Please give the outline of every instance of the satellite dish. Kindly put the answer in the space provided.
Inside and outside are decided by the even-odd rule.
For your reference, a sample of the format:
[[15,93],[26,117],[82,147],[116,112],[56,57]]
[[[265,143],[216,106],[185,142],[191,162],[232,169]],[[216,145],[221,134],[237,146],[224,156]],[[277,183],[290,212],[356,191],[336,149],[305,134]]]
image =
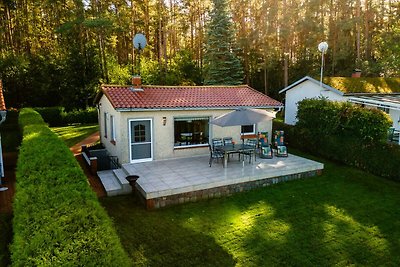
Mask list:
[[327,53],[326,52],[328,49],[328,43],[326,42],[321,42],[318,46],[318,50],[323,53]]
[[135,35],[133,39],[133,43],[135,48],[141,50],[145,48],[143,47],[145,47],[147,43],[146,38],[143,34],[139,33]]

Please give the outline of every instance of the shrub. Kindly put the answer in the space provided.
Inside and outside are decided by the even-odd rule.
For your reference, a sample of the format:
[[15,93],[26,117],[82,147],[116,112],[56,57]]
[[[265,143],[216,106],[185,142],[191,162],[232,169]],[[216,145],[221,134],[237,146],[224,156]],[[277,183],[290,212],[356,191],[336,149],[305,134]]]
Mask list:
[[89,109],[81,110],[75,110],[68,112],[63,111],[61,115],[62,115],[63,120],[64,124],[81,123],[87,124],[90,123],[97,123],[98,121],[98,116],[97,109],[95,108],[87,108]]
[[61,113],[62,113],[62,108],[60,107],[44,107],[42,108],[35,108],[35,109],[41,116],[46,123],[53,127],[54,126],[63,126],[64,124]]
[[61,266],[129,266],[129,260],[121,244],[110,219],[99,203],[96,196],[89,186],[86,178],[72,154],[59,138],[48,128],[38,113],[31,109],[22,109],[19,121],[24,134],[18,160],[16,178],[16,192],[13,204],[14,215],[13,222],[14,239],[10,248],[13,266],[48,266],[52,265]]
[[64,126],[69,124],[78,123],[82,123],[86,124],[91,123],[97,123],[98,119],[97,108],[88,108],[83,110],[79,110],[65,111],[65,109],[61,107],[45,107],[43,108],[34,108],[43,118],[45,122],[49,124],[49,126],[53,127],[58,126]]
[[[362,140],[359,136],[349,135],[349,131],[345,131],[340,134],[332,134],[320,135],[313,129],[306,128],[301,123],[294,126],[274,121],[273,126],[273,130],[285,130],[285,141],[289,147],[292,147],[311,154],[348,165],[353,166],[379,176],[388,178],[393,180],[400,181],[400,166],[397,162],[400,157],[400,146],[393,144],[389,144],[381,140],[373,142]],[[316,121],[311,124],[316,126],[318,122],[318,115],[313,114],[311,115]]]
[[298,103],[298,121],[297,125],[301,128],[307,129],[313,132],[315,136],[337,135],[340,136],[352,136],[364,142],[373,142],[382,141],[387,138],[387,130],[392,124],[390,117],[382,111],[375,109],[368,109],[357,106],[347,102],[336,102],[325,99],[306,99]]

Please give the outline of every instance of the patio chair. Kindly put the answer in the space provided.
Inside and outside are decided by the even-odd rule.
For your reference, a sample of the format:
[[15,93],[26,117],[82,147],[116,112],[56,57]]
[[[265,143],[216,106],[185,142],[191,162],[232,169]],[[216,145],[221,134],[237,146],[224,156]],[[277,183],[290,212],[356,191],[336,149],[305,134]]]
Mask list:
[[287,157],[288,155],[287,148],[284,141],[284,131],[280,130],[274,132],[274,145],[276,152],[276,156],[279,157]]
[[250,149],[248,148],[240,150],[239,154],[239,158],[240,160],[240,155],[243,155],[243,161],[245,156],[249,157],[249,163],[251,163],[251,160],[254,155],[254,159],[256,162],[257,139],[246,139],[244,143],[245,148],[246,147],[250,147]]
[[259,153],[260,158],[266,158],[270,159],[273,158],[273,154],[272,145],[268,143],[268,132],[259,132],[258,137],[259,135],[259,141],[260,155]]
[[[232,146],[234,145],[232,137],[225,137],[224,136],[223,141],[224,146],[228,145],[232,145]],[[228,154],[228,162],[229,160],[230,154]]]
[[210,157],[209,161],[209,165],[211,168],[213,160],[217,160],[217,163],[219,159],[224,159],[224,153],[216,149],[216,148],[209,144]]
[[223,140],[224,145],[233,145],[233,141],[232,137],[224,137]]
[[223,146],[223,142],[222,138],[212,138],[212,146],[213,148],[219,146]]

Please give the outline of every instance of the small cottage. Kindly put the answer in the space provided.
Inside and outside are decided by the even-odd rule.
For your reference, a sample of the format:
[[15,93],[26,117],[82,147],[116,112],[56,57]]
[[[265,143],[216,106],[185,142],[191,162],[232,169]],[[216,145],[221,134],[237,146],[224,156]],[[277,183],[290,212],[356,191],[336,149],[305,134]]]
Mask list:
[[348,77],[327,77],[322,84],[318,81],[308,76],[306,76],[278,92],[285,94],[285,124],[295,125],[297,121],[297,103],[304,99],[317,98],[326,98],[333,101],[347,101],[363,105],[367,107],[380,109],[389,114],[393,121],[393,127],[400,131],[400,78],[372,78]]
[[220,127],[209,123],[211,119],[241,107],[246,107],[269,110],[278,110],[283,108],[283,104],[246,85],[232,86],[148,86],[140,85],[140,80],[136,80],[133,85],[120,86],[114,85],[102,85],[101,90],[96,100],[98,109],[101,141],[110,155],[118,157],[120,163],[133,163],[208,154],[208,144],[212,138],[229,136],[238,142],[242,138],[255,136],[259,131],[267,131],[271,136],[272,122],[263,122],[256,125],[248,125],[229,127]]

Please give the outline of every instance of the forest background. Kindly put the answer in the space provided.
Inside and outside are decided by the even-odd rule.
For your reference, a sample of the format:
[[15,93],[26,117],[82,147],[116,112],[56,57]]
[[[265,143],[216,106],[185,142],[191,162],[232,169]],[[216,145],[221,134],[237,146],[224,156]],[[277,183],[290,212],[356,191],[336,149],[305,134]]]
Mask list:
[[63,106],[68,109],[83,108],[91,105],[101,83],[128,84],[131,76],[138,73],[138,50],[133,49],[132,38],[137,33],[142,33],[147,37],[148,44],[140,55],[140,70],[143,84],[172,85],[203,85],[209,62],[205,56],[210,46],[208,38],[215,28],[210,28],[214,5],[225,5],[232,25],[233,41],[229,49],[239,58],[243,72],[242,82],[277,99],[282,99],[278,91],[294,81],[306,75],[319,77],[321,54],[316,47],[322,41],[327,41],[329,45],[324,72],[325,76],[350,76],[354,68],[362,69],[363,76],[378,77],[394,77],[400,75],[400,0],[233,0],[139,0],[135,1],[113,0],[41,0],[0,0],[0,74],[3,81],[7,105],[12,107],[33,106]]

